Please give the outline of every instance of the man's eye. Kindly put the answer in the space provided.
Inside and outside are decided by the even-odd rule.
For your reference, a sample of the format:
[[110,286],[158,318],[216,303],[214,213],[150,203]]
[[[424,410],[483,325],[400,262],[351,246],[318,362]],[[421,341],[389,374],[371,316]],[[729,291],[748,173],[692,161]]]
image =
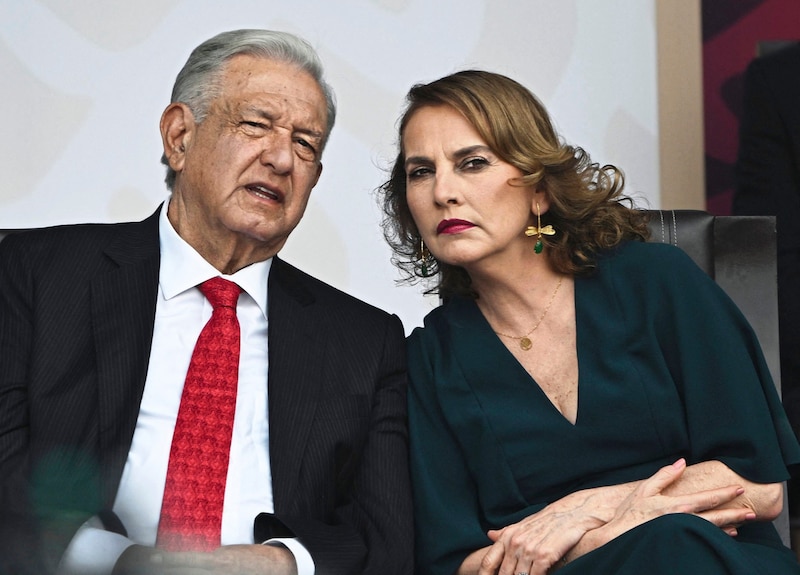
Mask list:
[[315,146],[310,142],[304,139],[300,138],[296,138],[295,141],[298,147],[298,155],[302,158],[310,160],[316,159],[317,155],[317,150]]

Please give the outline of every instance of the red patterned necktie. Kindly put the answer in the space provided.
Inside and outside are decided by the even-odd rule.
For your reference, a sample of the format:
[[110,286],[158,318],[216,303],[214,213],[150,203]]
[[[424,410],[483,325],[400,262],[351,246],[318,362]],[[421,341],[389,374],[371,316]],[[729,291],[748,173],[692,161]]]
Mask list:
[[237,392],[240,342],[240,331],[235,309],[242,288],[231,282],[216,276],[198,287],[213,307],[212,315],[199,336],[192,355],[186,378],[172,442],[157,538],[157,547],[170,551],[209,551],[219,547],[224,496]]

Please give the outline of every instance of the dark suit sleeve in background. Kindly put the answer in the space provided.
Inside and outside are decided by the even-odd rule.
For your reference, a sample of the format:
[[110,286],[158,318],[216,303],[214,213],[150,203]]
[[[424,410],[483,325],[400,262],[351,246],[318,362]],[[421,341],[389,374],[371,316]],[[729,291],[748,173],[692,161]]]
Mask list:
[[800,437],[800,43],[773,54],[760,57],[751,63],[745,74],[743,110],[740,124],[739,151],[736,167],[736,187],[733,206],[736,215],[775,215],[777,220],[781,375],[784,406],[796,433]]

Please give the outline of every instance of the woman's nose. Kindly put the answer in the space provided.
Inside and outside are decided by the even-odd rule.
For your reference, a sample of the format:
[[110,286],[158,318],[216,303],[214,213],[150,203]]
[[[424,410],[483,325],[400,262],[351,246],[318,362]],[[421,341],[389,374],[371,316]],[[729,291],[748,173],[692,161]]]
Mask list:
[[451,176],[437,171],[434,184],[434,201],[440,205],[448,205],[458,204],[460,200],[457,181]]

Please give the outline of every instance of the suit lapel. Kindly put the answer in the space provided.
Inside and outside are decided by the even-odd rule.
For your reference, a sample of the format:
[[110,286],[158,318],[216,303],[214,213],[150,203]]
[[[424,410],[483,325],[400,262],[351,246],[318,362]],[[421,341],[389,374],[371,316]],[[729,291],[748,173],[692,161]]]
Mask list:
[[126,460],[136,423],[148,365],[154,324],[159,268],[158,211],[141,223],[125,225],[115,241],[104,252],[116,266],[114,270],[96,277],[92,285],[92,316],[97,353],[99,407],[98,411],[100,451],[104,458],[103,467],[109,492],[103,496],[113,498]]
[[270,273],[268,298],[269,346],[269,370],[268,383],[270,455],[273,484],[274,502],[276,513],[289,512],[294,499],[293,490],[297,484],[308,435],[316,410],[321,385],[325,349],[320,318],[315,313],[314,297],[307,288],[302,274],[276,257],[273,261]]

